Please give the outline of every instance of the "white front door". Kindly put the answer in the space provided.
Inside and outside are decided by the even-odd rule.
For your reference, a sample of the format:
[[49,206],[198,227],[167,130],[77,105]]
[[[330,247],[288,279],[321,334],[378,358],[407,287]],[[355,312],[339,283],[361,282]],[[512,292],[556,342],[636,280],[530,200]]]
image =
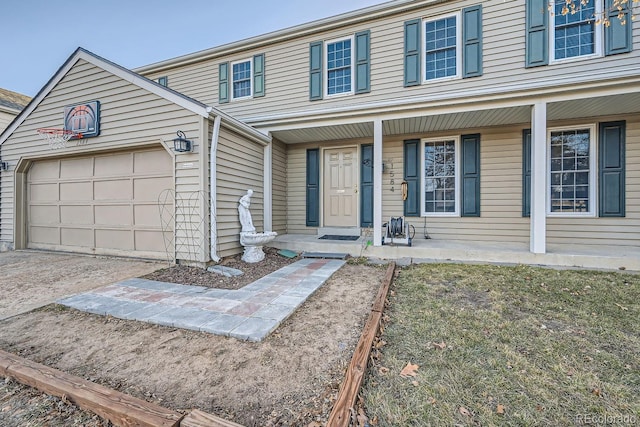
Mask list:
[[358,223],[358,178],[357,147],[347,147],[345,148],[328,149],[324,151],[324,180],[323,184],[324,194],[324,227],[356,227]]

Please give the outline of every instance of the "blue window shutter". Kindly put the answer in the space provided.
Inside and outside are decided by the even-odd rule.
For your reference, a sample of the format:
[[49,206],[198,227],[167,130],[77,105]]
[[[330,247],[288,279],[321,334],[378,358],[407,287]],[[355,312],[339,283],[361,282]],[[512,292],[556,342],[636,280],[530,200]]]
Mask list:
[[414,140],[404,140],[404,180],[407,184],[407,198],[404,202],[404,216],[421,216],[420,203],[420,187],[421,183],[420,178],[420,140],[415,138]]
[[530,217],[531,201],[531,153],[532,155],[531,146],[531,129],[524,129],[523,134],[522,171],[522,217]]
[[320,202],[319,183],[320,176],[319,169],[319,149],[308,149],[306,153],[307,160],[306,177],[306,226],[313,227],[318,227],[319,225]]
[[405,31],[404,38],[404,86],[406,87],[420,85],[422,80],[421,75],[421,31],[422,21],[419,19],[404,22]]
[[462,10],[463,22],[463,78],[482,76],[483,70],[482,33],[482,5],[471,6]]
[[225,103],[229,102],[229,64],[230,63],[227,62],[219,64],[219,103]]
[[355,33],[355,93],[358,94],[370,92],[370,30]]
[[622,9],[618,10],[618,5],[614,5],[614,0],[605,0],[605,10],[611,25],[604,26],[605,40],[605,55],[612,55],[622,53],[626,53],[631,51],[633,42],[632,37],[632,26],[633,28],[632,14],[629,5],[631,2],[619,5]]
[[323,97],[323,41],[310,43],[310,76],[309,80],[310,100],[321,100]]
[[371,144],[361,145],[361,170],[360,174],[361,178],[361,193],[360,197],[361,209],[361,227],[372,227],[373,223],[373,145]]
[[616,122],[600,123],[599,160],[599,216],[604,217],[625,217],[625,129],[626,125],[625,121],[618,121]]
[[547,65],[549,61],[548,45],[549,43],[549,23],[548,0],[526,0],[526,59],[525,63],[526,67],[533,67]]
[[462,148],[461,152],[462,162],[462,205],[461,216],[470,217],[480,217],[480,134],[462,135]]
[[265,96],[265,58],[264,54],[258,54],[253,57],[253,97],[261,97]]

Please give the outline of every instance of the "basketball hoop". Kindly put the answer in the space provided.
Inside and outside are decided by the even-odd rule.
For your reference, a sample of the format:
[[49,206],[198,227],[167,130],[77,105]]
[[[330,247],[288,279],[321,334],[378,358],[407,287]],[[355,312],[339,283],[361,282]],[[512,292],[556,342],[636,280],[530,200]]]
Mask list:
[[43,140],[46,140],[51,150],[57,149],[66,148],[66,144],[71,138],[75,137],[79,139],[83,139],[82,133],[77,132],[59,128],[41,128],[37,129],[38,135],[39,133]]

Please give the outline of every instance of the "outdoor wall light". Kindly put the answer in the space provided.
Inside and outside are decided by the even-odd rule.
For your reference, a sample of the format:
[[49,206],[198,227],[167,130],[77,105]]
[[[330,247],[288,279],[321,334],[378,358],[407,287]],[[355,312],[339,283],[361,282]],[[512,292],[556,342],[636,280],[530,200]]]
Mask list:
[[173,139],[174,149],[175,152],[190,152],[192,149],[192,141],[186,139],[184,132],[179,130],[177,133],[178,138]]
[[9,166],[8,162],[4,161],[0,161],[0,170],[3,171],[8,171],[9,167]]

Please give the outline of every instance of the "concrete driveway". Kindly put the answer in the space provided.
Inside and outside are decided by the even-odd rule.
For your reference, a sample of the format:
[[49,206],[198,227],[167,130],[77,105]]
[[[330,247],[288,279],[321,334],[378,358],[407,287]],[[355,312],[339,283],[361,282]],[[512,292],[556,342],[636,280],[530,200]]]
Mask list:
[[0,320],[52,303],[60,298],[104,286],[122,280],[147,274],[161,268],[166,267],[167,263],[125,259],[32,251],[0,252]]

